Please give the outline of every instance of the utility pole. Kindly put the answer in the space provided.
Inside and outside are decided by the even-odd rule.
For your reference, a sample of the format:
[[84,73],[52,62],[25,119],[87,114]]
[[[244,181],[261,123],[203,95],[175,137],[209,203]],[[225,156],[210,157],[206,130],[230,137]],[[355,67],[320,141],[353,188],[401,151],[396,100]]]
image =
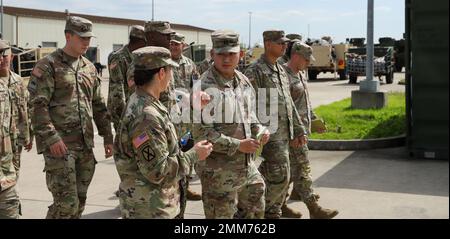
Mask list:
[[152,21],[154,21],[154,0],[152,0]]
[[368,0],[367,21],[367,27],[366,64],[365,70],[366,72],[366,79],[360,82],[360,88],[356,91],[352,91],[352,108],[361,109],[368,109],[372,108],[378,109],[383,108],[387,106],[387,96],[386,92],[379,90],[380,86],[380,82],[373,77],[374,71],[374,46],[373,42],[374,30],[374,0]]
[[3,21],[3,16],[4,12],[3,5],[3,0],[1,0],[1,10],[0,8],[1,13],[1,17],[0,21],[1,19],[1,24],[0,33],[2,36],[0,37],[3,37],[3,24],[4,26]]
[[367,23],[367,35],[366,56],[367,54],[366,63],[366,80],[360,83],[360,91],[373,92],[377,92],[379,88],[379,81],[374,79],[373,74],[374,76],[374,18],[374,0],[368,0]]
[[307,25],[307,30],[308,34],[307,35],[307,39],[311,38],[310,37],[310,24]]
[[248,49],[252,48],[251,47],[251,18],[252,12],[249,12],[249,42]]

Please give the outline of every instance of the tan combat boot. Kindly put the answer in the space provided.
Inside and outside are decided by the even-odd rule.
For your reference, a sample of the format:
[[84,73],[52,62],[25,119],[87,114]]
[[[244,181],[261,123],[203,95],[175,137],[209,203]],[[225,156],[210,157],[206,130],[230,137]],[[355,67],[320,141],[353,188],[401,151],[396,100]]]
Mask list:
[[284,204],[282,208],[282,217],[291,218],[300,218],[302,217],[302,213],[301,215],[300,211],[296,211],[293,209],[288,207],[287,204]]
[[202,198],[201,194],[197,193],[193,191],[192,192],[190,188],[188,188],[187,191],[187,196],[186,194],[187,200],[196,201],[202,200]]
[[313,201],[315,202],[308,203],[306,204],[308,209],[310,213],[310,219],[331,219],[335,217],[338,213],[338,211],[336,210],[329,209],[325,209],[318,205],[317,201]]

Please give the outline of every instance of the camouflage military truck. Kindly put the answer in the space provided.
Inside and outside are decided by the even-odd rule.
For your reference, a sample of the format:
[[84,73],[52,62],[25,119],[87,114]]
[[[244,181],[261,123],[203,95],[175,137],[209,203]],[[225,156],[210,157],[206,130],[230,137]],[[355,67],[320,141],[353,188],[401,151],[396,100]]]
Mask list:
[[183,50],[183,55],[191,59],[196,64],[198,64],[202,62],[207,56],[207,52],[206,45],[202,44],[194,44],[194,42],[190,44],[185,48]]
[[393,47],[394,49],[394,60],[395,64],[394,66],[395,72],[401,72],[403,67],[405,66],[405,55],[404,57],[405,51],[405,41],[404,39],[396,40],[394,38],[388,37],[381,37],[383,38],[379,38],[379,46],[388,47]]
[[339,75],[339,79],[343,80],[347,79],[345,61],[345,54],[349,46],[350,45],[346,43],[334,44],[323,39],[318,40],[314,40],[309,39],[305,42],[313,48],[313,54],[315,61],[310,63],[310,65],[308,68],[308,76],[309,80],[313,80],[317,79],[318,74],[330,72],[331,73],[336,73]]
[[[393,83],[395,69],[394,46],[384,46],[392,43],[392,39],[380,38],[380,43],[374,45],[374,76],[378,76],[380,80],[383,75],[387,84]],[[365,71],[366,65],[366,47],[364,43],[365,38],[352,38],[348,41],[351,45],[345,55],[346,61],[346,70],[349,77],[349,83],[354,84],[357,82],[357,77],[366,75]]]

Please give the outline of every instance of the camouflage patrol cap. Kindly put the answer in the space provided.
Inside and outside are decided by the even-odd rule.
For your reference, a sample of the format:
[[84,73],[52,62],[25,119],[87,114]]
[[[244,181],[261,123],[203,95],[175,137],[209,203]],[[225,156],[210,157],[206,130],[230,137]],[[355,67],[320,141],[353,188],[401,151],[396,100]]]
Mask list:
[[227,52],[240,53],[239,34],[231,30],[220,30],[212,33],[211,37],[213,45],[213,48],[216,53],[229,53]]
[[304,43],[298,41],[294,43],[290,52],[298,54],[302,56],[307,60],[311,61],[315,61],[315,59],[313,56],[313,49],[308,45]]
[[4,53],[5,54],[10,54],[11,52],[11,47],[9,43],[10,42],[8,42],[4,40],[0,40],[0,52]]
[[291,40],[291,41],[296,39],[301,41],[302,40],[302,36],[299,34],[287,34],[286,37]]
[[157,69],[169,65],[174,67],[178,67],[178,64],[171,59],[171,55],[169,50],[163,47],[148,46],[146,47],[140,48],[132,52],[133,56],[132,64],[134,65],[135,70],[148,70]]
[[280,43],[284,43],[290,41],[289,39],[285,37],[285,32],[281,30],[266,30],[268,31],[264,31],[263,34],[264,41],[270,41]]
[[79,17],[75,16],[71,16],[67,18],[65,28],[66,31],[71,31],[81,37],[95,37],[93,33],[92,32],[92,23],[91,21],[84,18]]
[[145,23],[145,32],[150,32],[154,31],[158,32],[162,34],[172,34],[176,33],[171,29],[170,23],[166,21],[149,21]]
[[175,42],[179,44],[181,44],[185,42],[185,37],[184,35],[179,33],[174,33],[176,34],[171,35],[171,41]]
[[131,28],[129,36],[132,37],[145,40],[145,30],[143,26],[139,25],[132,25]]

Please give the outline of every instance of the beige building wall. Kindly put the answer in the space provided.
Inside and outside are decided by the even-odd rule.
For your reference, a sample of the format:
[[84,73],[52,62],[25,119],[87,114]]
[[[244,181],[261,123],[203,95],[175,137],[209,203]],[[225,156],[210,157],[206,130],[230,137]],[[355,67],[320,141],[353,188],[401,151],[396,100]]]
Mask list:
[[[23,48],[35,48],[39,46],[43,46],[44,42],[51,43],[55,43],[58,48],[64,47],[65,43],[64,30],[65,24],[65,20],[50,19],[30,17],[15,16],[4,14],[4,32],[3,37],[13,44]],[[98,23],[94,22],[93,31],[96,37],[91,40],[91,47],[98,47],[100,55],[99,59],[102,65],[106,65],[108,56],[113,50],[113,45],[124,45],[128,43],[128,35],[130,26],[126,25],[110,24]],[[212,33],[198,30],[180,30],[174,27],[174,30],[186,36],[186,43],[196,42],[194,44],[205,44],[208,51],[212,48],[210,34]]]

